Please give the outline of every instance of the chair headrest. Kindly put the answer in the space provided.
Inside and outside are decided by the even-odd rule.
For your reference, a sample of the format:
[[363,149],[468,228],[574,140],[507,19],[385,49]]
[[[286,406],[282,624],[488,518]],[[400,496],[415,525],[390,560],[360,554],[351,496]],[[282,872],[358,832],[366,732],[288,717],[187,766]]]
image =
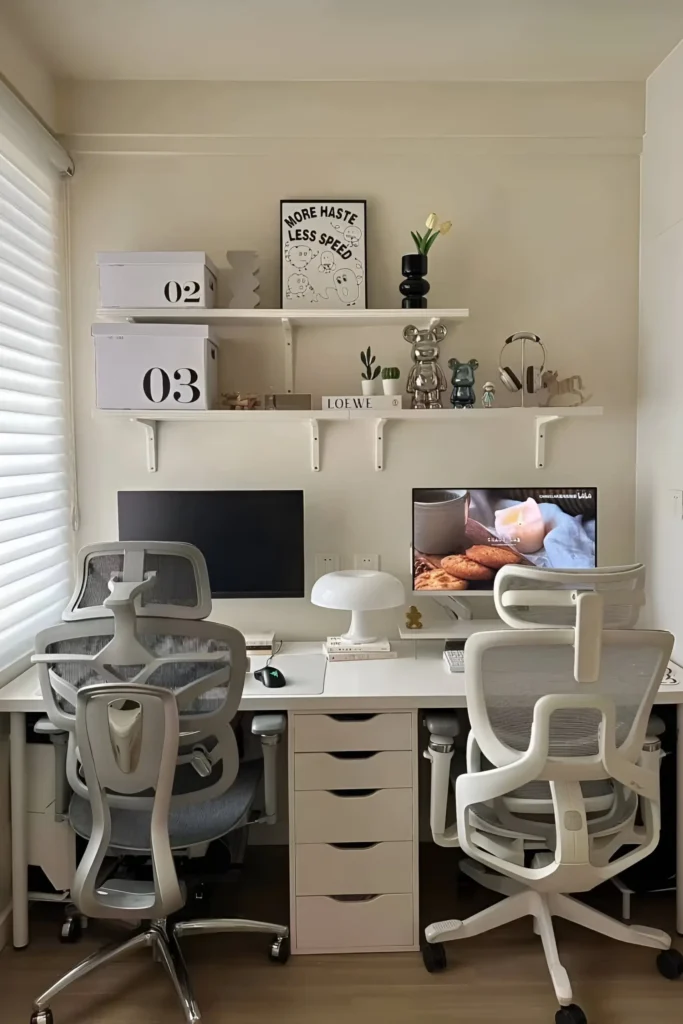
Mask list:
[[63,620],[70,621],[112,616],[114,601],[124,590],[135,594],[136,615],[168,618],[203,619],[210,615],[212,606],[208,571],[202,553],[193,545],[177,542],[120,541],[94,544],[82,548],[78,555],[76,581],[74,592],[63,614]]

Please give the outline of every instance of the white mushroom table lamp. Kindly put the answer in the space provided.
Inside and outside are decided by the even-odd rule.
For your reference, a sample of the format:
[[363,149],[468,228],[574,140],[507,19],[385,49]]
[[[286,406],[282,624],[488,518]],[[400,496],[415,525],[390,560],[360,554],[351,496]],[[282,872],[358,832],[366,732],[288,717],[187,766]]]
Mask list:
[[371,643],[377,639],[371,628],[371,612],[401,606],[406,602],[403,584],[391,574],[379,571],[358,569],[333,572],[320,577],[314,584],[311,596],[312,604],[327,608],[351,611],[351,621],[348,630],[341,639],[351,644]]

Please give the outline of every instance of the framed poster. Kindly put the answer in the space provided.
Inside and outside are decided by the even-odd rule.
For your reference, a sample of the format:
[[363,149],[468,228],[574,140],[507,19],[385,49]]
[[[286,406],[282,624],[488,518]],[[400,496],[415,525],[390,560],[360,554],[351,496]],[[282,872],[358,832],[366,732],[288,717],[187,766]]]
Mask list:
[[281,205],[281,308],[286,309],[324,309],[366,308],[366,200],[282,200]]

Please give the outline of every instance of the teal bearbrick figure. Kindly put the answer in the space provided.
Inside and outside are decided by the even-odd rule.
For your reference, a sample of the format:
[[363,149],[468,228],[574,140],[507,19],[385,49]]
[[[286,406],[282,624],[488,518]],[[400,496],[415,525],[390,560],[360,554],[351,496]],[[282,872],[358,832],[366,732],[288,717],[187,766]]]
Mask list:
[[450,399],[453,408],[473,408],[475,401],[474,385],[475,381],[475,372],[479,365],[477,359],[471,359],[467,362],[461,362],[456,358],[451,358],[447,363],[452,372],[451,381],[453,388]]

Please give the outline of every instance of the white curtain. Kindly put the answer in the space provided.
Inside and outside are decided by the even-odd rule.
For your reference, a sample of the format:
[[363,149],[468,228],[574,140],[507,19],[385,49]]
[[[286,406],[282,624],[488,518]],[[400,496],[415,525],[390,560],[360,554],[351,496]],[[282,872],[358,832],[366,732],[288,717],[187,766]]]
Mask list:
[[3,107],[9,91],[0,89],[0,677],[31,654],[35,633],[58,620],[71,590],[71,433],[67,396],[68,363],[64,338],[61,267],[63,249],[60,175],[67,167],[57,167],[58,143],[35,121],[35,134],[30,138],[30,116],[19,133],[11,130],[17,124],[15,96]]

